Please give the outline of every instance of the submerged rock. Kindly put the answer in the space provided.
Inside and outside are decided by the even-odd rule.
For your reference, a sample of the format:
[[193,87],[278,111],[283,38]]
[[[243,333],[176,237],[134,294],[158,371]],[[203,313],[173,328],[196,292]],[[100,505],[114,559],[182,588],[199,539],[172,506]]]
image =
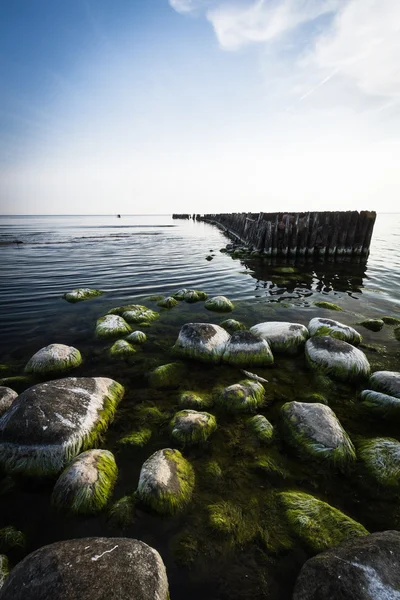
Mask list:
[[118,337],[126,335],[132,332],[130,325],[120,316],[112,314],[109,314],[98,319],[96,325],[96,335],[100,338],[106,339]]
[[76,457],[61,474],[55,485],[52,495],[52,502],[57,508],[81,514],[89,514],[101,511],[107,504],[117,478],[118,471],[113,454],[106,450],[95,449],[87,451]]
[[245,380],[235,384],[234,384],[223,389],[217,394],[216,399],[217,404],[223,409],[228,412],[235,413],[248,413],[255,412],[260,405],[264,402],[265,392],[264,388],[261,383],[250,380]]
[[159,318],[160,314],[157,312],[140,305],[134,305],[127,310],[122,313],[122,317],[129,323],[135,323],[145,324],[145,323],[149,324]]
[[220,323],[220,326],[230,333],[231,334],[237,331],[244,330],[248,329],[247,328],[244,324],[234,319],[227,319]]
[[400,594],[400,533],[396,531],[384,531],[344,541],[340,546],[331,549],[308,560],[304,565],[296,582],[293,600],[400,600]]
[[318,302],[314,302],[314,305],[320,308],[336,311],[343,311],[343,309],[337,305],[336,304],[324,301],[316,301]]
[[178,387],[181,382],[186,370],[185,364],[179,362],[175,362],[164,365],[161,365],[149,373],[149,385],[153,388],[169,388]]
[[109,351],[110,355],[115,358],[122,357],[126,357],[132,355],[136,353],[136,351],[132,344],[125,340],[117,340],[111,347]]
[[206,309],[216,312],[230,312],[234,309],[234,305],[230,300],[223,296],[216,296],[207,300],[204,305]]
[[180,394],[178,402],[180,407],[185,408],[189,408],[197,410],[201,410],[207,408],[211,403],[211,399],[207,396],[202,396],[194,392],[189,391],[185,391]]
[[357,345],[361,343],[362,339],[361,335],[353,328],[331,319],[319,318],[314,318],[309,321],[308,328],[311,338],[318,335],[329,336],[347,342],[353,345]]
[[185,288],[178,290],[177,292],[173,294],[173,298],[179,301],[183,301],[185,296],[185,294],[189,291]]
[[357,450],[358,456],[368,474],[377,484],[390,489],[398,490],[400,486],[400,443],[396,439],[388,438],[374,438],[357,444]]
[[188,303],[193,303],[206,300],[208,298],[208,294],[204,292],[197,290],[187,290],[185,294],[184,295],[184,301]]
[[129,538],[108,538],[94,537],[62,541],[40,548],[29,555],[13,569],[0,593],[1,600],[35,600],[47,598],[54,600],[101,600],[114,598],[120,600],[169,600],[168,583],[165,567],[158,552],[143,542]]
[[13,402],[18,396],[17,392],[8,387],[0,386],[0,417],[9,409]]
[[305,347],[306,357],[311,367],[338,379],[344,380],[368,377],[370,372],[370,365],[364,353],[350,344],[346,342],[327,336],[316,336],[308,340]]
[[142,344],[146,342],[147,338],[146,334],[140,331],[135,331],[128,335],[126,339],[129,343],[134,344]]
[[205,412],[199,412],[195,410],[186,409],[176,413],[170,424],[171,436],[177,441],[186,444],[197,444],[205,442],[208,438],[215,430],[217,426],[215,417],[209,413]]
[[[368,535],[368,531],[359,523],[332,506],[306,493],[296,491],[280,492],[279,499],[283,506],[288,524],[292,530],[311,551],[316,553],[321,552],[337,545],[346,540]],[[334,600],[328,598],[325,600]]]
[[90,448],[107,428],[114,415],[116,408],[124,393],[124,389],[119,383],[107,378],[75,378],[71,377],[39,384],[32,387],[20,394],[0,420],[0,463],[5,470],[11,473],[21,473],[29,475],[43,476],[57,474],[76,456],[82,451]]
[[381,319],[367,319],[363,321],[358,324],[374,332],[378,332],[382,329],[384,325],[384,321]]
[[400,417],[400,398],[399,398],[371,390],[364,390],[361,394],[361,398],[363,401],[362,405],[366,410],[372,414],[376,414],[384,418],[392,419],[390,418],[399,419]]
[[287,402],[282,408],[283,427],[285,438],[290,444],[305,455],[325,461],[338,468],[345,468],[355,462],[356,458],[354,447],[350,439],[342,427],[335,414],[328,406],[317,403],[294,402]]
[[259,337],[267,341],[273,352],[295,354],[304,347],[305,342],[309,336],[307,328],[303,325],[295,323],[285,322],[271,322],[259,323],[251,328],[250,332]]
[[178,450],[168,449],[164,449],[156,452],[146,460],[141,469],[137,492],[138,496],[142,502],[150,507],[157,512],[164,514],[172,514],[180,511],[184,509],[191,499],[194,486],[195,478],[193,468]]
[[250,419],[249,418],[248,424],[251,431],[262,443],[268,444],[272,441],[274,433],[274,429],[272,425],[265,416],[261,415],[256,415]]
[[383,318],[382,316],[382,320],[385,324],[394,326],[396,325],[400,325],[400,319],[395,317],[389,316],[384,316]]
[[118,442],[119,445],[126,448],[131,447],[141,447],[147,444],[151,438],[152,434],[152,430],[147,428],[143,428],[139,430],[125,436],[121,438]]
[[84,288],[78,288],[64,294],[63,297],[66,300],[71,303],[74,303],[86,300],[103,295],[102,291],[96,289]]
[[386,371],[375,371],[371,376],[369,380],[369,384],[372,389],[380,392],[388,394],[395,397],[400,398],[400,372]]
[[24,369],[25,373],[45,374],[59,372],[64,372],[77,367],[82,363],[82,358],[79,350],[73,347],[60,344],[52,344],[41,349],[31,357]]
[[221,361],[232,365],[245,366],[265,366],[273,364],[274,360],[269,344],[264,340],[249,331],[236,331],[227,342]]
[[226,345],[231,336],[222,328],[217,325],[205,323],[187,323],[181,329],[178,338],[172,350],[177,354],[184,357],[216,363],[221,361]]
[[175,298],[171,297],[165,297],[156,304],[162,308],[166,308],[169,309],[179,304],[179,303]]

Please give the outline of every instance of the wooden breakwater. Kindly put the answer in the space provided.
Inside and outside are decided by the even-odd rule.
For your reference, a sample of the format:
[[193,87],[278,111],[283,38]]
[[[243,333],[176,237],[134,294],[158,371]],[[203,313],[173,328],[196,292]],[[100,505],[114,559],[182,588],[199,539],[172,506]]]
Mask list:
[[347,211],[341,212],[268,213],[239,213],[195,215],[196,219],[217,225],[229,235],[239,240],[247,246],[266,255],[273,256],[308,256],[329,257],[333,258],[343,256],[368,256],[376,216],[376,212],[370,211]]

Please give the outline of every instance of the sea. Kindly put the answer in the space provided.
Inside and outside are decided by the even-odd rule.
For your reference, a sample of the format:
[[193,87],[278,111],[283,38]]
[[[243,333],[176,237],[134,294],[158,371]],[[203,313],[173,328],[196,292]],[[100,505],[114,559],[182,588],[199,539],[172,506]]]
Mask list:
[[[368,259],[332,261],[273,258],[234,258],[222,250],[231,241],[215,225],[191,220],[172,219],[172,215],[132,215],[0,216],[0,380],[20,393],[33,383],[23,378],[25,363],[38,349],[55,342],[79,348],[84,362],[72,375],[110,377],[123,384],[126,392],[115,417],[100,445],[114,453],[120,473],[108,508],[96,516],[82,517],[61,514],[50,504],[53,481],[13,479],[3,474],[0,484],[0,528],[11,526],[25,534],[25,547],[9,549],[11,567],[31,551],[58,540],[92,536],[125,536],[140,539],[157,549],[166,564],[172,599],[289,600],[300,568],[314,552],[305,541],[291,530],[279,499],[285,491],[302,491],[330,504],[363,525],[369,531],[400,528],[397,500],[375,491],[359,467],[349,476],[309,463],[287,446],[280,431],[280,409],[285,402],[305,399],[313,393],[323,394],[353,441],[380,435],[400,439],[397,425],[370,418],[361,411],[359,395],[363,386],[333,382],[324,389],[305,363],[304,357],[276,357],[273,367],[256,370],[267,382],[269,400],[261,410],[277,431],[274,446],[265,448],[250,435],[246,415],[234,417],[214,411],[219,428],[202,447],[178,447],[195,469],[196,483],[192,502],[182,514],[164,518],[137,503],[130,524],[114,523],[109,508],[124,496],[134,497],[142,464],[156,450],[175,446],[170,436],[170,421],[179,408],[179,395],[184,389],[207,394],[246,378],[237,367],[187,364],[187,375],[174,389],[154,390],[148,384],[148,373],[156,367],[176,360],[171,349],[183,324],[190,322],[220,323],[227,318],[235,318],[248,327],[264,321],[289,321],[306,325],[313,316],[329,317],[356,328],[363,336],[363,348],[374,370],[400,370],[400,344],[389,324],[376,333],[358,324],[366,318],[400,317],[400,214],[378,214]],[[96,320],[113,308],[134,302],[159,312],[161,317],[145,330],[148,342],[130,359],[112,359],[109,354],[110,341],[99,340],[95,334]],[[201,290],[211,296],[224,295],[234,303],[234,311],[227,316],[205,310],[203,301],[162,310],[156,302],[184,288]],[[145,426],[152,430],[151,440],[141,448],[122,449],[120,438]],[[67,292],[84,286],[101,290],[104,295],[71,305],[62,296]],[[157,407],[165,417],[155,422],[143,418],[143,407]],[[318,300],[338,304],[340,312],[316,307]],[[223,525],[216,527],[211,515],[224,514]],[[264,468],[273,461],[276,468]]]

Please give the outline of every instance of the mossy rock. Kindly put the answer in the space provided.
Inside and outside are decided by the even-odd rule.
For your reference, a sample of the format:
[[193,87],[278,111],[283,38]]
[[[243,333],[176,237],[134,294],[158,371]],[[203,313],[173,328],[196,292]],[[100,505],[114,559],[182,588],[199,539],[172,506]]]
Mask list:
[[187,323],[181,329],[177,340],[173,348],[174,353],[182,357],[200,360],[205,362],[220,363],[226,346],[231,336],[222,328],[217,325],[206,323]]
[[299,271],[296,268],[288,266],[285,266],[281,267],[276,267],[272,270],[274,270],[274,272],[281,274],[295,274]]
[[185,288],[179,290],[171,296],[173,297],[173,298],[179,301],[183,301],[185,297],[185,294],[189,291]]
[[310,551],[318,553],[340,544],[346,540],[362,536],[368,535],[368,531],[359,523],[332,506],[308,494],[297,491],[288,491],[279,494],[279,498],[285,513],[287,521],[291,529]]
[[186,368],[184,364],[179,362],[172,363],[169,363],[158,367],[149,373],[149,383],[150,387],[158,389],[167,388],[173,388],[179,386],[186,372]]
[[398,318],[390,316],[384,316],[383,315],[382,320],[385,324],[394,326],[399,325],[400,327],[400,318]]
[[223,475],[223,472],[218,462],[216,461],[209,461],[206,465],[205,472],[208,477],[214,481],[220,481]]
[[244,380],[236,384],[227,387],[217,392],[215,400],[217,405],[224,411],[232,413],[249,413],[254,412],[263,404],[265,396],[265,390],[261,383],[250,380]]
[[79,514],[94,514],[104,509],[108,502],[118,475],[118,471],[113,454],[106,450],[89,450],[76,457],[68,466],[60,476],[55,485],[52,495],[52,502],[57,508]]
[[23,549],[26,545],[26,539],[24,534],[13,526],[6,526],[0,530],[0,553],[8,553],[13,550],[18,549]]
[[342,427],[334,412],[327,406],[317,403],[288,402],[281,408],[282,418],[282,426],[285,440],[300,453],[313,459],[324,461],[334,467],[345,470],[356,462],[356,456],[354,447],[349,437]]
[[130,495],[127,495],[114,502],[111,506],[108,512],[108,517],[110,522],[112,526],[124,529],[132,525],[135,519],[135,501],[134,497]]
[[337,321],[331,319],[319,318],[314,318],[309,321],[308,328],[311,337],[320,335],[325,336],[329,336],[349,343],[353,345],[359,345],[362,341],[362,336],[353,328]]
[[171,297],[167,297],[160,300],[157,304],[157,306],[168,309],[172,308],[178,305],[180,303],[175,298]]
[[357,443],[357,454],[364,467],[366,472],[376,484],[385,488],[398,492],[400,488],[400,444],[396,439],[388,438],[374,438]]
[[9,573],[9,565],[7,556],[3,555],[0,555],[0,591],[3,586],[6,579]]
[[370,372],[370,366],[366,356],[362,351],[343,341],[327,336],[318,336],[308,339],[305,348],[307,362],[311,367],[337,379],[344,380],[348,380],[361,379],[369,376]]
[[223,296],[217,296],[210,298],[206,301],[204,306],[208,310],[221,313],[227,312],[231,312],[234,308],[233,303],[227,298]]
[[232,319],[227,319],[220,323],[221,324],[219,325],[231,334],[237,331],[243,330],[247,330],[247,327],[242,323],[236,320]]
[[305,343],[309,336],[308,330],[304,325],[297,323],[271,321],[260,323],[250,328],[250,332],[264,340],[267,341],[273,353],[284,353],[292,355],[297,353],[303,349]]
[[146,334],[140,331],[135,331],[128,335],[126,339],[129,343],[137,345],[146,343],[147,338]]
[[216,419],[210,413],[187,409],[176,413],[170,424],[171,437],[176,441],[185,444],[199,444],[204,443],[215,430],[217,427]]
[[213,403],[209,395],[201,395],[194,392],[189,391],[185,391],[180,394],[178,402],[180,407],[185,408],[197,410],[202,410],[209,407]]
[[118,442],[119,445],[124,448],[129,448],[142,447],[146,445],[150,441],[152,434],[151,429],[147,428],[143,428],[139,430],[131,433],[122,437]]
[[254,466],[264,472],[268,474],[269,478],[275,477],[279,479],[285,480],[293,478],[288,468],[285,460],[275,451],[268,451],[270,452],[258,455],[255,461]]
[[236,366],[267,366],[273,364],[274,360],[271,350],[267,341],[255,335],[249,331],[237,331],[231,336],[226,345],[222,358],[222,362]]
[[370,414],[379,416],[386,419],[389,419],[400,420],[400,398],[399,398],[371,390],[366,389],[361,393],[362,407]]
[[208,294],[199,290],[187,290],[187,291],[184,296],[184,301],[188,303],[195,303],[199,301],[203,301],[207,299],[208,298]]
[[41,349],[32,356],[25,367],[24,372],[30,374],[46,374],[67,372],[68,371],[79,366],[82,362],[80,351],[73,347],[60,344],[52,344]]
[[134,305],[130,309],[123,312],[122,316],[128,323],[137,324],[143,325],[145,323],[150,324],[159,318],[160,314],[157,312],[140,305]]
[[385,322],[381,319],[367,319],[359,323],[359,325],[363,326],[371,331],[376,332],[380,331],[383,327]]
[[136,349],[129,342],[125,340],[117,340],[111,347],[109,350],[109,353],[112,358],[122,358],[131,356],[136,353]]
[[302,397],[302,401],[306,402],[315,403],[319,403],[324,405],[328,405],[329,403],[327,399],[323,394],[317,393],[310,393],[303,396]]
[[319,301],[312,303],[319,308],[336,311],[343,311],[343,309],[339,306],[333,303],[328,302],[324,301]]
[[15,391],[8,387],[0,386],[0,417],[9,409],[14,401],[18,395]]
[[71,303],[75,303],[86,300],[101,296],[104,292],[97,289],[83,288],[78,288],[64,294],[63,297],[66,300]]
[[371,376],[369,380],[369,385],[373,390],[390,395],[395,397],[400,398],[400,372],[390,371],[375,371]]
[[123,317],[115,314],[108,314],[97,319],[96,328],[96,333],[97,337],[104,339],[116,338],[117,337],[125,336],[132,332],[131,326],[127,323]]
[[256,415],[248,420],[248,425],[250,430],[258,439],[258,440],[264,444],[269,444],[272,442],[274,434],[274,429],[272,425],[265,416],[261,415]]
[[228,501],[220,501],[208,506],[209,522],[210,527],[224,536],[229,538],[233,541],[235,545],[241,546],[249,542],[258,534],[259,530],[258,524],[248,517],[248,512],[244,510],[240,506]]
[[143,503],[151,508],[155,511],[162,514],[173,514],[182,511],[191,500],[195,482],[195,478],[193,469],[191,465],[182,455],[179,451],[167,448],[156,452],[146,460],[141,469],[137,492],[138,497]]
[[400,326],[394,328],[394,335],[396,339],[396,340],[400,341]]

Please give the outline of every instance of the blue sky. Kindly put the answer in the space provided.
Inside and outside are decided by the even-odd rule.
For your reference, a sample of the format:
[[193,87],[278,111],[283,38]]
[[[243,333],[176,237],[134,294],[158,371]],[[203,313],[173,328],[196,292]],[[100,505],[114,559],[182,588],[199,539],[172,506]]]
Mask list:
[[395,0],[93,0],[0,0],[0,213],[76,213],[211,212],[252,210],[397,209],[400,187],[398,168],[400,153],[400,3]]

